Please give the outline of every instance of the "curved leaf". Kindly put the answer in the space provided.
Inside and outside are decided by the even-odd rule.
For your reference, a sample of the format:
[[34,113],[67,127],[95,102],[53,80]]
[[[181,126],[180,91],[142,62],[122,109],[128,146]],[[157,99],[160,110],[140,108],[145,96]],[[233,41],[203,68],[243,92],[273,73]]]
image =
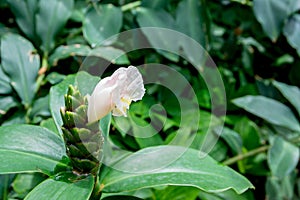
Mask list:
[[[199,151],[192,149],[184,149],[183,147],[175,146],[158,146],[143,149],[114,164],[108,171],[102,181],[104,186],[103,191],[106,192],[120,192],[158,186],[169,185],[192,186],[208,192],[218,192],[233,189],[238,193],[242,193],[253,186],[246,178],[232,170],[230,167],[222,166],[208,156],[200,157]],[[159,166],[153,170],[144,170],[150,166],[154,167],[163,160],[181,151],[185,151],[178,159],[168,165],[163,167]]]
[[265,33],[266,33],[268,37],[274,41],[276,41],[281,32],[283,26],[284,20],[286,20],[290,14],[291,14],[300,8],[300,1],[290,0],[285,1],[271,0],[254,0],[253,5],[254,13],[257,19],[261,24]]
[[298,121],[291,110],[288,107],[281,103],[275,100],[262,96],[253,96],[250,95],[235,99],[234,98],[233,102],[236,106],[240,107],[253,114],[257,116],[262,118],[270,123],[288,128],[288,129],[300,132],[300,126]]
[[36,32],[42,42],[41,47],[42,50],[46,52],[50,51],[54,46],[55,44],[55,38],[57,34],[58,34],[60,30],[65,24],[71,15],[74,4],[74,0],[39,0],[39,9],[37,14],[36,15]]
[[88,200],[92,192],[94,184],[94,178],[91,176],[89,176],[83,179],[71,181],[65,179],[67,178],[65,177],[62,178],[66,180],[62,180],[58,179],[60,180],[49,179],[45,181],[40,184],[35,188],[26,196],[25,200],[62,200],[73,199],[84,200]]
[[37,88],[36,81],[40,64],[40,60],[39,55],[34,53],[35,50],[32,44],[24,38],[18,35],[14,34],[9,34],[2,37],[1,44],[1,53],[2,65],[3,69],[10,78],[12,87],[13,87],[21,98],[22,102],[25,106],[29,106],[34,98],[36,89]]
[[75,44],[66,46],[65,45],[57,47],[54,52],[49,58],[49,61],[50,65],[57,65],[58,60],[70,57],[71,56],[88,56],[91,50],[89,46],[80,44]]
[[110,62],[114,64],[121,64],[119,65],[126,64],[130,64],[130,63],[127,57],[125,52],[119,49],[111,47],[98,47],[94,49],[93,49],[89,55],[90,56],[94,56],[103,58]]
[[10,81],[9,77],[5,74],[2,68],[1,63],[0,66],[0,94],[8,94],[12,92],[12,87],[11,89]]
[[1,162],[0,167],[0,174],[10,173],[33,172],[53,172],[60,167],[68,167],[62,160],[66,158],[65,147],[63,140],[56,134],[46,129],[37,126],[27,125],[12,125],[0,127],[0,159],[4,162]]
[[0,96],[0,116],[6,114],[6,113],[9,109],[14,107],[18,105],[18,104],[16,100],[16,99],[11,96]]
[[35,30],[35,15],[37,11],[38,7],[38,0],[30,0],[22,1],[10,0],[6,0],[9,5],[9,6],[16,18],[16,21],[21,30],[29,37],[27,38],[33,39],[36,37]]
[[[152,46],[157,49],[158,52],[167,58],[171,60],[176,62],[179,58],[178,53],[180,47],[178,42],[178,38],[174,37],[165,34],[164,29],[177,30],[175,21],[171,15],[167,12],[163,10],[159,9],[160,10],[155,10],[147,8],[137,8],[137,21],[143,33],[147,38]],[[143,29],[143,27],[152,27],[154,31],[149,31],[149,29]],[[166,49],[171,52],[162,51],[158,49]],[[176,53],[178,55],[170,54],[170,52]],[[161,46],[163,48],[157,48]],[[156,27],[158,29],[154,29]]]
[[273,82],[273,83],[275,87],[279,90],[286,99],[295,107],[299,114],[300,116],[300,89],[296,86],[287,85],[287,84],[276,81]]
[[87,12],[83,22],[83,32],[84,36],[91,46],[96,46],[110,37],[116,34],[120,31],[122,24],[122,13],[121,9],[116,7],[111,4],[102,5],[97,6],[99,7],[94,7]]
[[300,14],[295,14],[289,19],[285,25],[283,32],[287,39],[290,45],[297,50],[298,55],[300,55],[300,40],[298,36],[299,36],[300,32]]
[[268,161],[271,171],[273,175],[278,177],[279,178],[283,178],[287,176],[292,170],[294,170],[298,163],[299,159],[299,150],[297,147],[281,138],[282,137],[276,137],[268,153]]
[[[195,40],[203,46],[205,46],[206,45],[208,41],[206,41],[209,34],[207,29],[208,27],[206,26],[208,22],[206,14],[206,8],[203,8],[203,6],[199,0],[186,0],[181,2],[178,6],[176,16],[176,20],[178,27],[181,32],[186,34]],[[187,17],[189,19],[189,23],[186,22]]]

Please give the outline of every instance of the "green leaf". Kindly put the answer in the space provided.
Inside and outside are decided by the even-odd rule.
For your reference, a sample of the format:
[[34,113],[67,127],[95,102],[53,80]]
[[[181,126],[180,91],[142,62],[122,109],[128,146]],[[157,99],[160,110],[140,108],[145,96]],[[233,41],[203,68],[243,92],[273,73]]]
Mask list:
[[279,177],[277,178],[282,178],[286,176],[292,172],[295,168],[296,167],[299,160],[299,150],[297,147],[281,138],[282,137],[276,137],[268,153],[268,163],[270,168],[273,175]]
[[66,177],[63,177],[64,180],[60,180],[61,178],[60,176],[57,181],[57,179],[49,179],[43,182],[35,188],[26,196],[25,200],[63,200],[72,199],[85,200],[89,200],[90,195],[91,195],[94,184],[94,178],[91,176],[87,176],[86,178],[79,180],[73,180],[69,181]]
[[63,27],[71,15],[74,4],[74,0],[50,0],[52,1],[44,0],[39,0],[38,7],[39,5],[39,9],[36,15],[36,33],[39,37],[41,40],[41,49],[45,52],[49,52],[55,45],[55,38],[56,36]]
[[18,105],[17,101],[11,96],[0,96],[0,116],[6,114],[7,111],[12,108]]
[[70,45],[66,46],[64,45],[57,47],[53,53],[49,58],[49,64],[55,66],[56,66],[58,61],[72,56],[88,56],[91,50],[89,46],[81,44],[72,44],[74,45]]
[[200,192],[199,195],[200,199],[203,200],[255,200],[252,194],[250,192],[252,191],[248,191],[242,194],[238,194],[236,193],[232,190],[228,190],[228,191],[214,193],[210,193]]
[[35,173],[33,174],[18,174],[14,180],[12,184],[12,186],[14,190],[18,195],[18,197],[23,199],[28,193],[31,190],[38,184],[46,178],[41,174],[39,173]]
[[[177,62],[179,58],[178,54],[179,50],[178,38],[174,37],[170,32],[166,32],[165,28],[166,29],[177,30],[175,21],[171,15],[167,12],[163,10],[156,10],[144,8],[137,8],[137,21],[143,33],[147,38],[152,46],[161,54],[167,58],[173,61]],[[143,29],[143,27],[152,27],[152,29]],[[158,49],[165,49],[171,52],[162,51]]]
[[[185,40],[183,38],[180,42],[185,54],[190,62],[200,68],[204,65],[206,60],[204,56],[206,53],[204,49],[208,49],[210,34],[210,20],[208,16],[207,9],[204,1],[194,0],[185,0],[180,2],[176,11],[176,22],[178,30],[182,33],[186,34],[189,38]],[[195,40],[197,43],[197,45],[201,45],[201,49],[195,45]],[[189,19],[189,23],[185,23],[187,18]]]
[[[180,2],[176,11],[176,22],[178,26],[178,30],[183,33],[184,33],[189,36],[195,40],[204,47],[207,41],[206,40],[209,34],[205,23],[209,23],[205,17],[205,8],[203,8],[203,6],[200,1],[196,0],[185,0]],[[189,23],[186,22],[187,17],[189,19]]]
[[234,130],[240,134],[242,138],[244,148],[245,147],[249,150],[254,149],[260,146],[260,140],[259,129],[257,125],[252,121],[245,117],[236,121],[234,126]]
[[2,126],[5,126],[15,124],[23,124],[28,123],[27,119],[26,118],[26,114],[25,110],[21,109],[9,116],[9,118],[5,120],[2,124]]
[[171,200],[169,199],[176,200],[192,200],[196,199],[199,193],[199,189],[191,187],[175,186],[168,186],[167,188],[163,189],[159,189],[155,190],[155,199],[166,200]]
[[234,98],[233,102],[236,106],[240,107],[253,114],[257,116],[262,118],[272,124],[282,126],[295,131],[300,132],[300,126],[298,121],[291,110],[288,107],[281,103],[275,100],[262,96],[253,96],[250,95],[235,99]]
[[40,126],[46,128],[51,131],[55,133],[59,134],[58,129],[57,131],[56,125],[53,118],[49,118],[45,120],[43,120],[40,124]]
[[33,40],[36,38],[35,29],[36,22],[35,21],[35,15],[37,11],[38,7],[38,0],[29,0],[23,1],[17,0],[19,1],[13,0],[6,0],[9,5],[9,6],[16,18],[16,21],[21,30],[25,33],[27,37]]
[[114,64],[124,65],[125,64],[130,64],[130,63],[127,57],[125,52],[119,49],[118,49],[111,47],[98,47],[94,49],[93,49],[89,55],[90,56],[94,56],[103,58],[110,62]]
[[119,33],[120,30],[122,26],[122,12],[120,8],[116,7],[111,4],[102,4],[97,7],[93,7],[87,12],[83,22],[83,32],[84,36],[89,43],[93,47],[100,45],[103,45],[104,40],[105,44],[109,44],[114,41],[106,41],[105,40],[116,34]]
[[44,117],[48,117],[50,116],[49,105],[49,97],[47,94],[47,96],[39,98],[40,99],[35,100],[33,106],[29,111],[28,115],[32,121],[32,123],[36,123],[40,122],[43,118]]
[[143,199],[134,196],[122,195],[116,195],[112,196],[105,197],[101,200],[141,200]]
[[220,133],[220,137],[224,139],[234,153],[234,154],[238,154],[242,153],[242,140],[239,134],[233,130],[226,127],[215,127],[216,133]]
[[46,129],[37,126],[27,125],[12,125],[8,126],[4,126],[0,127],[0,159],[6,162],[2,162],[0,166],[0,174],[12,173],[35,172],[40,172],[51,173],[57,170],[61,167],[67,167],[67,165],[61,161],[66,158],[65,147],[63,140],[56,134]]
[[300,33],[300,14],[294,14],[286,23],[283,32],[287,39],[287,40],[292,47],[296,49],[299,56],[300,56],[300,40],[298,36]]
[[12,87],[11,89],[10,81],[9,77],[5,74],[2,68],[1,63],[0,66],[0,94],[8,94],[12,92]]
[[132,128],[132,133],[131,133],[138,144],[140,148],[143,148],[151,146],[162,145],[163,143],[163,141],[157,130],[150,124],[146,121],[140,117],[135,116],[134,114],[130,114],[128,118]]
[[50,84],[54,85],[57,84],[65,79],[66,77],[65,75],[57,73],[58,72],[52,72],[45,78]]
[[284,1],[270,0],[254,0],[253,5],[254,13],[257,19],[261,24],[264,31],[267,35],[268,37],[274,41],[276,41],[280,34],[283,26],[284,21],[288,18],[288,16],[300,8],[300,4],[299,1],[291,0]]
[[22,100],[22,102],[25,106],[29,106],[34,98],[37,87],[36,83],[36,79],[38,74],[40,63],[39,55],[35,53],[34,54],[35,50],[33,46],[30,42],[18,35],[14,34],[9,34],[2,37],[1,44],[1,52],[2,66],[4,71],[10,78],[11,84],[18,94]]
[[112,117],[110,112],[109,114],[108,114],[100,120],[100,129],[105,138],[108,138],[110,129],[111,121]]
[[[103,192],[117,192],[128,191],[151,187],[167,185],[190,186],[198,188],[205,191],[214,192],[218,192],[233,189],[238,193],[242,193],[253,186],[247,179],[226,166],[222,166],[208,156],[202,157],[200,159],[200,152],[193,149],[187,149],[177,146],[157,146],[143,149],[114,164],[109,170],[103,178],[102,182],[104,185]],[[178,159],[169,163],[165,163],[165,161],[170,159],[170,155],[177,155],[180,157]],[[178,153],[183,153],[182,155],[178,155]]]
[[167,6],[170,1],[171,0],[163,0],[165,1],[157,0],[150,0],[152,1],[146,0],[142,0],[142,4],[141,5],[142,7],[146,7],[156,9],[161,9]]
[[14,174],[7,174],[3,175],[0,175],[0,198],[4,199],[8,199],[7,198],[9,192],[9,188],[15,176]]
[[299,114],[300,116],[300,89],[296,86],[287,85],[287,84],[276,81],[273,81],[273,85],[277,88],[288,101],[295,107]]

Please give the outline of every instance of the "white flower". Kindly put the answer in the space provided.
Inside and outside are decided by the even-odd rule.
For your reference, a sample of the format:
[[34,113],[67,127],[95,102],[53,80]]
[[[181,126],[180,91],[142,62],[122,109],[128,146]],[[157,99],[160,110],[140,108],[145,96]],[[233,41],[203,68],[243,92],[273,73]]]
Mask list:
[[111,76],[103,79],[97,84],[91,96],[88,96],[88,122],[93,122],[100,119],[112,111],[113,116],[127,116],[127,111],[132,101],[141,100],[145,92],[145,90],[142,77],[140,73],[137,68],[133,66],[129,66],[128,68],[120,68],[114,72]]

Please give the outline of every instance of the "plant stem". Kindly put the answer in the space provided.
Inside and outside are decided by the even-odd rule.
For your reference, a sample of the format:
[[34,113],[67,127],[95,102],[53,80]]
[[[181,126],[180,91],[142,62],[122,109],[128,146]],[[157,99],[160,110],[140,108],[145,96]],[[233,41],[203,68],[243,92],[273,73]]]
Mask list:
[[121,7],[122,12],[125,12],[132,9],[137,7],[141,5],[141,1],[137,1],[133,2],[126,4]]
[[99,177],[97,175],[95,178],[95,182],[93,191],[91,196],[89,200],[96,200],[100,199],[102,193],[101,192],[102,188],[103,190],[102,186],[103,187],[99,181]]
[[251,150],[244,154],[238,154],[238,155],[228,159],[223,162],[224,165],[231,165],[239,161],[240,160],[242,160],[248,157],[249,157],[253,156],[257,154],[268,150],[270,146],[268,145],[264,145],[266,146],[262,146],[256,149]]

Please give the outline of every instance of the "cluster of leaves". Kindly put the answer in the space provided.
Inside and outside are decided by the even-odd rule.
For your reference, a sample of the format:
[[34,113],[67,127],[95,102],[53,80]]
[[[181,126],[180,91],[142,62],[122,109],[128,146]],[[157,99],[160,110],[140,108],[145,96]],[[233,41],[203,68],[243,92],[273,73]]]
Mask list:
[[[299,161],[300,111],[299,69],[300,41],[297,36],[300,31],[299,0],[230,0],[209,1],[203,0],[144,0],[140,1],[118,0],[89,1],[79,0],[0,0],[0,35],[1,39],[0,90],[0,157],[3,161],[0,168],[0,185],[0,198],[9,199],[50,199],[88,199],[94,186],[94,176],[88,176],[74,183],[72,174],[60,174],[70,167],[61,135],[61,120],[59,110],[64,104],[64,98],[69,84],[77,85],[83,94],[89,94],[99,79],[86,73],[78,72],[86,56],[95,57],[103,63],[111,62],[110,67],[105,73],[110,74],[116,67],[149,63],[162,63],[172,67],[185,76],[195,90],[200,108],[201,121],[195,127],[181,123],[180,107],[174,95],[168,89],[154,85],[147,86],[147,93],[143,100],[132,105],[128,118],[112,118],[112,130],[106,129],[111,120],[103,121],[106,135],[113,144],[124,150],[139,151],[114,164],[130,171],[136,163],[146,166],[154,162],[144,154],[157,151],[160,158],[179,152],[178,148],[167,146],[177,133],[178,128],[183,125],[186,135],[196,131],[196,135],[188,151],[166,169],[158,170],[154,173],[127,174],[104,166],[99,180],[104,184],[103,199],[112,198],[120,199],[127,195],[126,199],[265,199],[297,199],[300,195],[300,178],[297,170]],[[185,34],[201,44],[210,54],[216,63],[224,81],[228,105],[227,115],[213,115],[209,93],[204,81],[193,66],[177,55],[169,52],[152,49],[144,49],[123,54],[136,45],[134,40],[129,44],[123,44],[115,38],[107,39],[115,34],[140,27],[158,27],[171,29]],[[160,43],[173,52],[192,52],[188,45],[173,42],[172,34],[167,41],[143,31],[135,37],[143,37],[153,46]],[[214,146],[209,157],[199,161],[197,151],[207,136],[217,137],[220,133],[220,138]],[[217,162],[231,166],[250,180],[257,189],[246,190],[252,186],[248,181],[229,168],[221,166]],[[150,116],[149,109],[158,102],[164,106],[168,119],[160,109],[154,109]],[[197,64],[202,64],[197,53],[186,56]],[[189,111],[187,118],[192,119],[198,112]],[[162,130],[156,135],[157,127],[164,123]],[[141,133],[151,136],[145,139],[138,137]],[[108,197],[112,193],[120,195]],[[223,122],[226,126],[221,129]]]

